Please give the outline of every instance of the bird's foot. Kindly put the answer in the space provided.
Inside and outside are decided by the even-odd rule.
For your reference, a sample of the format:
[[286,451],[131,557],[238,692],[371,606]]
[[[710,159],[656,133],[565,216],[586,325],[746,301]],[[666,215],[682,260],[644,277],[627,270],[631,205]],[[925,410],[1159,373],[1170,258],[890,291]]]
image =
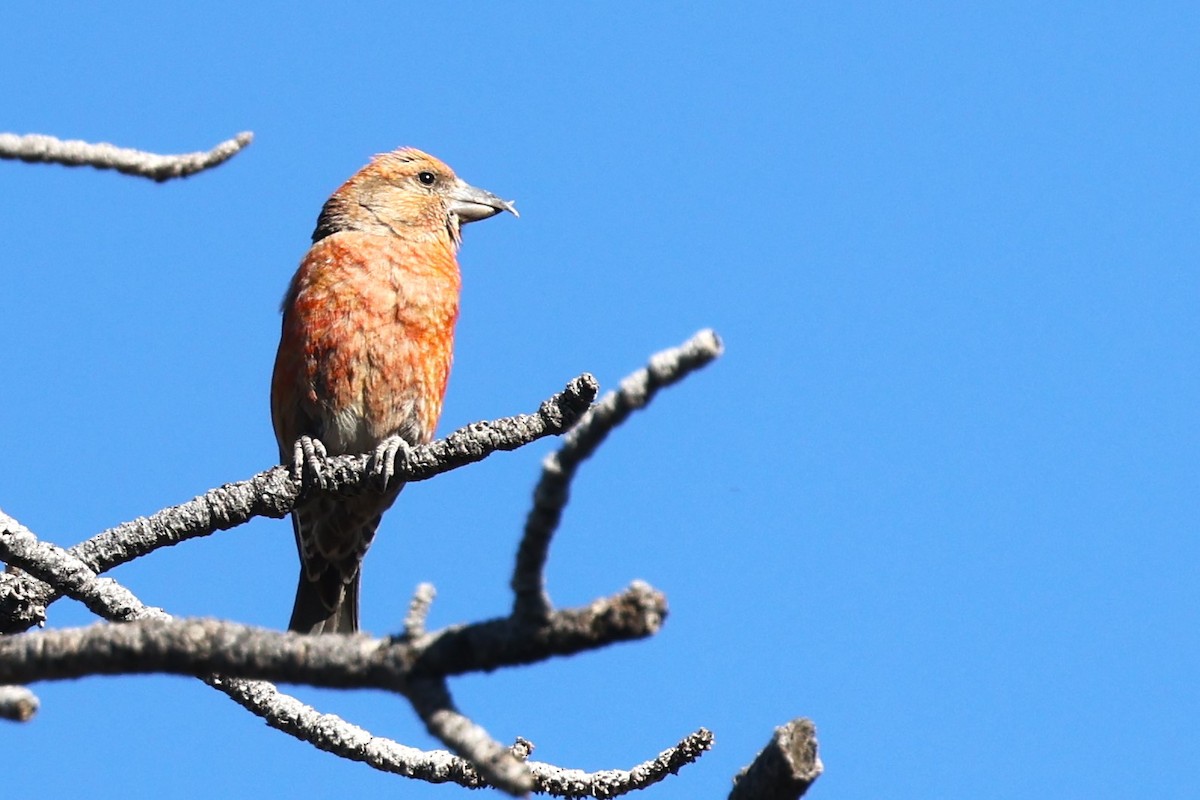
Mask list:
[[397,458],[402,457],[402,465],[407,465],[410,448],[409,444],[399,435],[392,435],[381,442],[376,448],[368,460],[367,469],[376,479],[381,490],[386,490],[395,474]]
[[328,486],[328,477],[325,465],[327,454],[326,448],[320,439],[305,435],[300,437],[294,445],[293,462],[291,466],[293,479],[300,482],[305,492],[314,489],[325,490]]

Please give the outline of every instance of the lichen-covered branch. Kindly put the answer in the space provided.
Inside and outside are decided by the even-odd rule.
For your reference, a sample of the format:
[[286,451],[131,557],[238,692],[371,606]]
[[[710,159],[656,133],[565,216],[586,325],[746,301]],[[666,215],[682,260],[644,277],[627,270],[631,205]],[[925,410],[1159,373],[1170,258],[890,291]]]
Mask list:
[[[411,681],[537,662],[555,656],[568,655],[654,634],[659,629],[666,612],[664,597],[643,583],[611,598],[601,599],[582,609],[556,611],[545,626],[526,626],[508,618],[457,626],[412,640],[406,638],[376,639],[364,635],[314,636],[264,629],[221,620],[168,618],[160,613],[124,624],[50,630],[0,637],[0,683],[25,683],[40,680],[60,680],[94,675],[165,673],[198,676],[216,673],[248,678],[340,688],[377,688],[406,693]],[[135,597],[122,587],[121,605],[115,609],[97,601],[97,584],[116,582],[94,578],[75,593],[96,612],[128,614]],[[150,616],[148,608],[142,607],[131,613]],[[13,558],[13,550],[0,547],[0,553]]]
[[433,633],[418,641],[422,651],[412,669],[414,675],[453,675],[537,662],[551,656],[566,656],[620,642],[646,638],[660,631],[668,612],[665,596],[643,581],[634,581],[627,589],[610,597],[597,599],[582,608],[555,610],[542,623],[536,624],[511,616],[483,622],[454,626]]
[[[74,631],[58,631],[0,637],[0,651],[16,643],[52,639],[51,650],[60,653],[78,648],[79,638],[72,637],[79,632],[105,632],[149,642],[149,647],[130,646],[129,642],[108,645],[123,663],[185,658],[189,655],[154,637],[154,631],[175,623],[161,610],[146,606],[121,586],[124,595],[118,604],[97,587],[101,582],[115,585],[114,581],[98,578],[87,566],[64,550],[41,542],[27,529],[6,515],[0,517],[0,557],[42,580],[53,580],[60,575],[71,576],[61,588],[64,594],[87,604],[93,611],[107,618],[142,620],[121,625],[96,626]],[[244,707],[265,718],[268,724],[332,752],[346,754],[345,740],[364,732],[327,715],[323,715],[279,691],[267,682],[203,674],[228,665],[219,663],[221,650],[235,646],[229,641],[210,641],[208,657],[216,659],[202,670],[190,669],[185,673],[197,675]],[[517,794],[526,792],[528,779],[514,783],[510,770],[494,771],[492,761],[470,766],[481,782]],[[345,642],[363,637],[310,637],[261,631],[273,637],[293,638],[310,647],[346,647]],[[231,623],[217,623],[228,640],[253,638],[244,625],[227,628]],[[31,664],[29,659],[0,654],[0,670]],[[251,657],[270,660],[272,653],[250,647]],[[314,659],[311,653],[289,654],[295,660],[307,663]],[[412,765],[394,762],[395,771],[405,775]],[[297,724],[301,718],[312,720],[312,728]],[[384,752],[406,754],[408,749],[390,751],[385,747]],[[188,621],[182,621],[186,639]],[[529,773],[522,763],[519,773]],[[192,653],[201,659],[206,655]]]
[[[161,547],[239,525],[256,516],[285,517],[305,491],[300,481],[294,480],[289,468],[280,466],[259,474],[248,480],[222,486],[183,504],[105,531],[72,549],[85,563],[93,563],[100,573]],[[394,466],[394,479],[406,482],[422,481],[481,460],[499,451],[511,451],[545,437],[559,434],[570,428],[589,407],[599,389],[592,375],[585,373],[571,380],[563,390],[542,403],[538,412],[473,423],[429,444],[410,448],[405,461]],[[334,456],[325,462],[325,491],[337,494],[363,491],[374,478],[367,467],[370,454]]]
[[629,770],[608,770],[592,773],[571,769],[565,769],[537,762],[529,762],[542,790],[557,796],[606,798],[619,796],[648,787],[679,771],[682,767],[694,762],[714,745],[714,736],[709,730],[701,728],[686,737],[674,746],[663,751],[654,759],[642,763]]
[[[281,518],[289,513],[305,488],[293,478],[289,469],[280,465],[240,482],[223,485],[185,503],[124,523],[70,548],[70,554],[99,574],[158,549],[237,526],[257,516]],[[399,480],[420,481],[483,459],[497,451],[512,450],[544,437],[561,433],[577,421],[597,395],[598,387],[592,375],[584,374],[570,381],[563,391],[544,401],[536,414],[524,414],[468,425],[437,441],[409,449],[404,463],[396,463],[394,473]],[[60,595],[47,585],[15,574],[0,575],[0,634],[24,631],[44,621],[46,607]],[[373,479],[367,468],[368,454],[337,456],[327,460],[328,492],[359,492]]]
[[526,763],[494,739],[480,726],[455,708],[444,678],[428,678],[411,681],[406,695],[429,732],[478,769],[494,786],[519,797],[526,794],[533,788],[533,777]]
[[[20,579],[36,587],[55,587],[59,594],[68,595],[82,603],[90,610],[103,618],[115,621],[123,621],[142,618],[161,618],[167,616],[160,610],[145,606],[132,593],[116,582],[109,579],[98,578],[96,572],[67,550],[41,540],[17,521],[0,510],[0,560],[30,574]],[[9,572],[3,578],[16,577],[15,573]]]
[[735,778],[734,787],[728,796],[730,800],[794,800],[802,796],[824,770],[819,757],[815,725],[810,719],[798,718],[776,729],[770,741],[750,765],[743,769]]
[[[554,610],[544,592],[543,565],[576,468],[634,410],[645,406],[657,391],[719,356],[722,344],[712,331],[702,331],[682,346],[658,354],[589,412],[597,387],[590,375],[580,376],[536,413],[471,425],[433,444],[399,451],[393,471],[397,480],[416,481],[573,427],[560,451],[547,459],[512,579],[516,598],[511,616],[429,632],[424,629],[433,590],[423,585],[413,599],[402,635],[380,641],[364,636],[307,636],[263,630],[216,620],[173,619],[160,610],[146,606],[123,586],[97,574],[159,548],[240,524],[255,516],[284,517],[307,489],[283,466],[211,491],[186,503],[116,527],[68,550],[41,541],[0,511],[0,557],[15,569],[0,577],[0,631],[19,632],[44,619],[44,607],[62,594],[76,599],[104,618],[128,623],[0,637],[0,681],[19,682],[90,675],[159,671],[198,676],[276,728],[324,750],[396,774],[476,788],[490,785],[516,795],[531,791],[569,797],[613,797],[651,785],[693,761],[712,746],[712,734],[703,729],[634,769],[589,773],[526,760],[531,746],[523,742],[506,749],[455,707],[445,680],[448,676],[543,660],[656,634],[668,613],[664,596],[640,581],[618,594],[577,609]],[[376,736],[335,716],[320,713],[259,678],[327,686],[385,688],[406,696],[429,730],[463,758],[442,751],[422,752]],[[373,480],[366,456],[341,456],[325,460],[324,491],[353,494]],[[740,778],[749,787],[768,762],[761,756]],[[7,689],[24,690],[0,686],[0,714],[6,713]]]
[[253,139],[252,132],[243,132],[207,151],[175,155],[163,155],[115,146],[107,143],[93,143],[77,140],[62,140],[52,136],[36,134],[20,135],[0,132],[0,159],[15,159],[32,163],[52,163],[67,166],[89,166],[99,169],[111,169],[124,174],[152,179],[157,182],[186,177],[218,166],[231,158],[251,143]]
[[545,588],[544,568],[551,540],[568,500],[571,481],[579,464],[591,456],[612,430],[623,422],[635,410],[644,408],[661,388],[675,383],[719,357],[723,351],[723,343],[714,331],[705,328],[680,346],[662,351],[651,357],[647,366],[622,380],[618,389],[607,394],[581,418],[565,437],[561,448],[543,461],[543,471],[534,493],[533,506],[528,515],[516,559],[511,585],[515,593],[513,615],[535,622],[549,614],[553,607]]
[[[336,716],[322,713],[264,681],[208,675],[201,679],[261,718],[270,726],[336,755],[367,764],[378,770],[432,782],[452,782],[472,789],[492,785],[488,772],[482,772],[466,760],[443,751],[421,751],[373,734]],[[68,551],[40,541],[27,529],[0,511],[0,558],[43,580],[63,580],[62,593],[87,604],[95,612],[110,620],[152,620],[161,622],[170,618],[161,610],[144,605],[136,597],[114,581],[102,579]],[[624,791],[605,792],[611,771],[589,773],[530,762],[526,767],[532,776],[533,791],[555,795],[609,797],[638,789],[661,778],[652,770],[635,768],[636,774]],[[428,662],[417,659],[417,666],[426,670],[438,664],[463,664],[465,651],[485,647],[488,640],[506,641],[502,626],[484,624],[448,629],[422,638]],[[635,587],[616,598],[630,597],[634,606],[623,612],[606,612],[602,602],[580,612],[561,612],[567,628],[594,629],[597,620],[610,618],[651,619],[640,611],[646,591]],[[679,766],[695,760],[702,751],[684,744],[680,744]],[[57,632],[0,638],[0,643],[24,640]],[[545,637],[551,643],[571,640],[560,635]],[[307,637],[311,643],[340,637]],[[280,638],[292,634],[272,634]]]
[[[490,785],[468,761],[447,751],[422,751],[373,734],[332,714],[324,714],[277,689],[268,682],[235,680],[213,677],[206,681],[266,721],[268,725],[332,754],[365,764],[377,770],[434,783],[452,783],[472,790]],[[533,779],[533,792],[555,796],[608,798],[620,796],[649,786],[699,758],[712,744],[712,735],[701,729],[656,758],[628,770],[604,770],[592,773],[534,761],[525,762]]]

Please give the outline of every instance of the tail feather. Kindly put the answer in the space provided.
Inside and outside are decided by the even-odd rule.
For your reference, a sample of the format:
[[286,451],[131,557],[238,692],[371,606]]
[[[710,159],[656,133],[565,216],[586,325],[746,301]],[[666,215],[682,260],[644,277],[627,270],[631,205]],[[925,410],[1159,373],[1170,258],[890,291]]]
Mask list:
[[403,485],[399,484],[379,493],[366,493],[357,496],[339,497],[319,494],[295,506],[292,514],[293,528],[300,556],[301,568],[289,629],[305,633],[353,633],[358,631],[359,599],[362,560],[373,539],[383,512],[392,504]]
[[302,567],[288,630],[304,633],[354,633],[358,631],[360,573],[356,573],[350,582],[343,583],[337,570],[331,569],[324,571],[317,580],[310,580]]

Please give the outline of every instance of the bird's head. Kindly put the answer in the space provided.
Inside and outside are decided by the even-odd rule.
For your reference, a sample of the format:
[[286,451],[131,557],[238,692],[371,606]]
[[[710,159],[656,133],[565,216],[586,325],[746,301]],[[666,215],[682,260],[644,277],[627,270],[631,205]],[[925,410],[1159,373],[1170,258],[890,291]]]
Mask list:
[[466,183],[439,159],[413,148],[403,148],[377,156],[336,191],[322,209],[313,237],[314,242],[334,233],[351,230],[395,235],[407,238],[419,238],[448,236],[455,246],[460,242],[460,225],[488,218],[506,210],[519,217],[512,203]]

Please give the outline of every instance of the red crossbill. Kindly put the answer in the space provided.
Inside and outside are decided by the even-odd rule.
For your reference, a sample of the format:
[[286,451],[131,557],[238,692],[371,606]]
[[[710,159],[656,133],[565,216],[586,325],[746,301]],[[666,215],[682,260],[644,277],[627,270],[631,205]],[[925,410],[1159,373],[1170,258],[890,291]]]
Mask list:
[[324,455],[373,452],[372,465],[387,485],[345,498],[314,491],[294,508],[291,519],[302,566],[289,628],[301,632],[353,632],[357,630],[361,563],[384,513],[394,501],[404,483],[387,480],[390,461],[401,447],[429,442],[439,418],[452,359],[454,328],[459,313],[460,273],[456,258],[462,225],[516,209],[510,203],[462,181],[441,161],[415,149],[403,148],[377,157],[333,193],[320,213],[310,249],[303,258],[282,303],[283,327],[271,384],[271,413],[281,459],[301,474],[320,479],[320,460]]

